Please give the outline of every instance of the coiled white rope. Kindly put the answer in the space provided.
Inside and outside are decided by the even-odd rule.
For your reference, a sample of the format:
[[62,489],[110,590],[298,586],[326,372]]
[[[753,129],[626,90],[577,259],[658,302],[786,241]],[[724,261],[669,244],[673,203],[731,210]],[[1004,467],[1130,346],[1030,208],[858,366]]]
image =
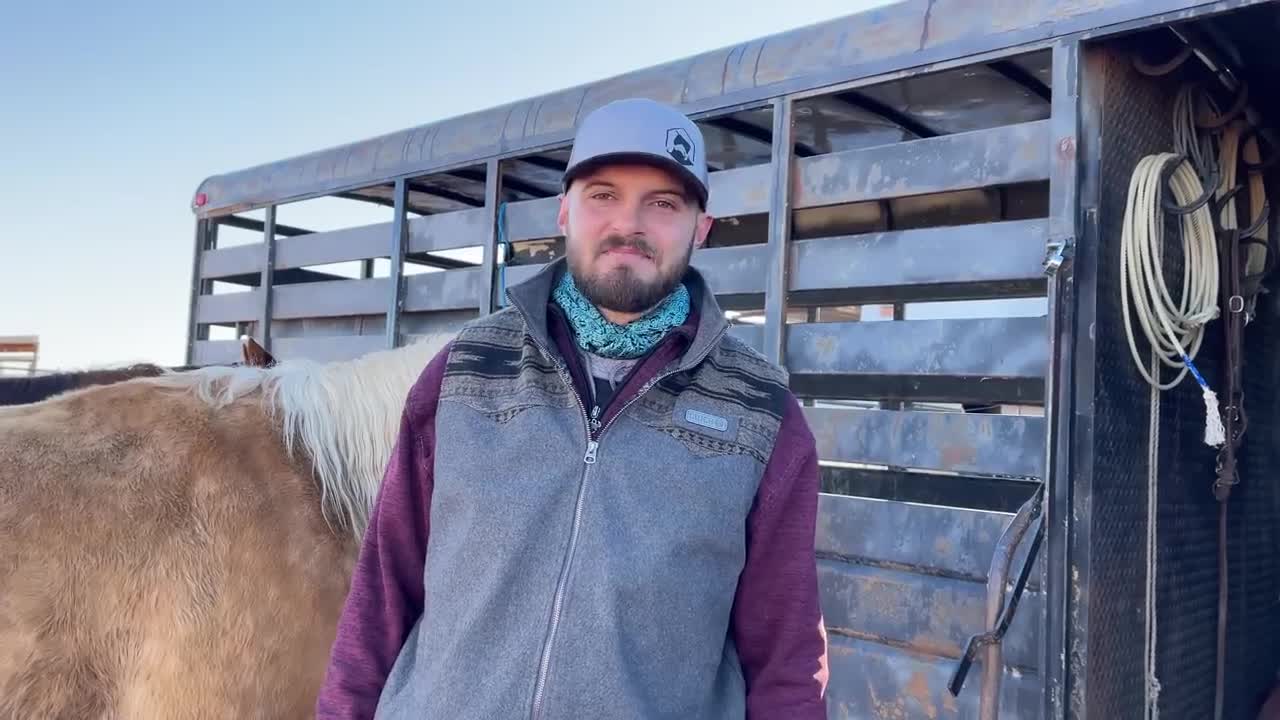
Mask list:
[[[1126,335],[1134,362],[1142,375],[1155,389],[1166,390],[1179,385],[1189,370],[1202,388],[1206,406],[1205,443],[1220,446],[1225,438],[1216,395],[1192,362],[1203,342],[1205,324],[1218,317],[1219,265],[1211,214],[1207,205],[1181,217],[1184,263],[1181,299],[1176,305],[1163,278],[1162,264],[1164,229],[1161,178],[1161,169],[1176,156],[1172,153],[1160,153],[1140,159],[1131,179],[1121,238],[1121,295]],[[1185,206],[1203,194],[1199,179],[1187,162],[1180,162],[1169,182],[1175,202]],[[1172,380],[1161,382],[1158,373],[1149,373],[1138,353],[1130,310],[1130,304],[1153,351],[1163,365],[1180,370]]]

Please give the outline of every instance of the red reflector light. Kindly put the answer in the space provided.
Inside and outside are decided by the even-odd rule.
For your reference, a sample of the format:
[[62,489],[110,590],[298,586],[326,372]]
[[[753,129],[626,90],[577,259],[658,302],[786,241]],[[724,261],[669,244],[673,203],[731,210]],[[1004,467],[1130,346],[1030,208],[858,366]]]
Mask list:
[[195,200],[195,204],[198,208],[204,206],[207,202],[207,195],[202,192],[196,195]]

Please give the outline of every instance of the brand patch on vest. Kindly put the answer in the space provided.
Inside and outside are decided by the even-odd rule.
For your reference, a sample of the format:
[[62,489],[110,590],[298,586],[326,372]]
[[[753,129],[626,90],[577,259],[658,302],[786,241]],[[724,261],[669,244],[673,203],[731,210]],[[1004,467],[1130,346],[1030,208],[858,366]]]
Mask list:
[[725,418],[717,416],[694,409],[687,409],[685,412],[685,421],[721,432],[726,432],[729,427],[729,421]]

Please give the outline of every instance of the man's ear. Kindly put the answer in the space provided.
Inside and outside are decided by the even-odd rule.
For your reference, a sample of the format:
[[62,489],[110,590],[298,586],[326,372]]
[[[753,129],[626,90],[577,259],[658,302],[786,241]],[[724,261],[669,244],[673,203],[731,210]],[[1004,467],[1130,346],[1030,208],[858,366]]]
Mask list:
[[694,238],[694,245],[695,249],[699,249],[703,247],[714,224],[715,218],[708,214],[702,213],[699,217]]
[[562,236],[567,235],[567,230],[568,214],[569,210],[568,205],[568,194],[563,192],[560,196],[560,201],[557,220],[559,229]]

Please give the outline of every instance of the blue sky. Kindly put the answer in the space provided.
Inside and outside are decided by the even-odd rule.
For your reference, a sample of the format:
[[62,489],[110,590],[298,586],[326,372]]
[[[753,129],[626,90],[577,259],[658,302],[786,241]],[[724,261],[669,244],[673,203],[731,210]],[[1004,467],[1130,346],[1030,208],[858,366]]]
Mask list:
[[39,334],[44,368],[73,368],[141,361],[177,364],[183,360],[193,227],[188,204],[197,184],[205,177],[583,83],[883,4],[882,0],[812,0],[800,4],[767,0],[653,0],[643,3],[591,3],[573,0],[514,3],[367,3],[195,2],[72,3],[52,1],[10,5],[0,21],[0,323],[0,335]]

